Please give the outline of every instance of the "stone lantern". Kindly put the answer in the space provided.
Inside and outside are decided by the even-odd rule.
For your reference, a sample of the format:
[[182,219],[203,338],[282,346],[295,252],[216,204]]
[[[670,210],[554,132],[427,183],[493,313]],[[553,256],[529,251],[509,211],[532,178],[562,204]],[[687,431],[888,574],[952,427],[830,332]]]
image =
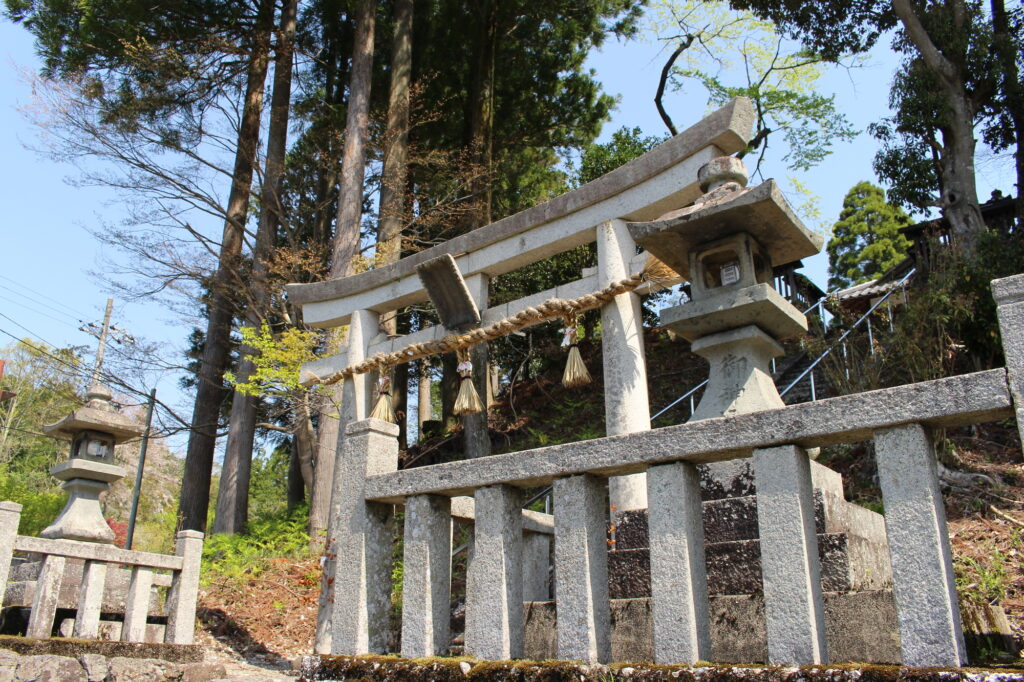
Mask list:
[[44,427],[44,432],[56,438],[71,440],[69,459],[51,468],[50,475],[64,482],[62,486],[70,495],[64,508],[54,522],[40,533],[41,537],[105,543],[113,543],[115,535],[103,517],[99,495],[108,489],[110,484],[123,478],[127,473],[125,469],[114,464],[114,446],[143,434],[144,428],[115,410],[112,404],[110,390],[95,382],[87,391],[87,403],[60,421]]
[[808,330],[805,316],[772,287],[773,268],[818,253],[824,240],[807,229],[793,213],[773,179],[746,189],[747,173],[741,160],[731,157],[715,158],[700,170],[699,179],[704,195],[693,204],[648,223],[630,223],[629,228],[634,239],[691,283],[691,302],[661,311],[661,324],[691,342],[693,351],[710,362],[709,383],[691,421],[779,407],[783,405],[770,373],[771,359],[784,353],[780,341],[800,335]]

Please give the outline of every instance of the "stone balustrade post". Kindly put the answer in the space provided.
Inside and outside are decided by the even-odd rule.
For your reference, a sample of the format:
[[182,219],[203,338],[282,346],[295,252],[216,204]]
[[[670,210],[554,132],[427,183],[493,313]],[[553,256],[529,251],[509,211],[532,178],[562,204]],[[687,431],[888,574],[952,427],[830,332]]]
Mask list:
[[522,657],[524,633],[523,610],[523,552],[522,489],[507,485],[495,485],[477,489],[475,495],[474,557],[468,568],[466,602],[465,646],[467,655],[489,660],[507,660]]
[[792,444],[756,450],[753,457],[757,489],[757,506],[769,663],[788,665],[809,665],[827,662],[824,609],[821,587],[821,572],[816,533],[814,503],[809,457],[803,449]]
[[967,660],[962,630],[943,499],[939,488],[935,453],[928,433],[921,424],[908,424],[877,431],[874,436],[878,472],[885,512],[884,516],[891,561],[903,664],[911,666],[962,666]]
[[[451,499],[445,496],[433,495],[417,495],[406,498],[404,538],[402,633],[401,654],[407,658],[419,658],[445,654],[450,644],[451,546],[452,523],[451,518]],[[477,564],[478,556],[469,565]]]
[[[623,293],[601,308],[602,334],[602,349],[606,426],[607,436],[650,430],[650,414],[643,337],[642,311],[639,296],[634,293]],[[604,287],[634,274],[629,271],[630,262],[636,252],[636,246],[624,221],[612,220],[599,225],[596,230],[598,257],[598,287]],[[645,473],[609,479],[610,503],[619,513],[647,507]]]
[[523,538],[523,601],[550,601],[551,536],[545,533],[526,531]]
[[711,658],[709,602],[704,552],[704,539],[700,479],[696,466],[685,461],[649,467],[647,472],[649,537],[654,649],[655,662],[661,664],[691,663]]
[[[334,559],[337,554],[338,538],[332,525],[337,505],[334,498],[339,494],[339,486],[347,486],[347,479],[340,477],[337,469],[349,425],[366,419],[372,409],[373,391],[376,374],[372,372],[364,374],[355,374],[344,379],[340,391],[332,391],[333,395],[341,394],[341,403],[332,407],[338,410],[338,437],[334,453],[334,462],[321,468],[332,473],[331,503],[328,519],[322,582],[314,647],[316,653],[335,653],[337,648],[332,643],[334,628],[330,619],[334,611],[329,593],[334,582],[336,570]],[[380,314],[367,310],[357,310],[352,313],[347,332],[347,365],[357,364],[366,359],[371,341],[378,333],[380,322]]]
[[204,534],[194,530],[181,530],[176,535],[175,554],[183,559],[182,571],[175,573],[167,600],[167,622],[165,630],[165,642],[176,644],[193,644],[196,610],[199,588],[200,572]]
[[332,555],[333,579],[329,581],[325,572],[326,606],[332,628],[330,653],[349,655],[386,652],[389,623],[392,556],[392,505],[366,502],[364,496],[366,476],[396,471],[398,460],[398,425],[375,419],[362,419],[348,424],[334,471],[335,477],[330,520],[333,538],[329,551]]
[[995,280],[991,283],[993,295],[997,305],[997,313],[1010,390],[1013,400],[1017,426],[1022,442],[1024,442],[1024,274]]
[[6,589],[22,509],[22,505],[8,501],[0,501],[0,603],[3,598],[3,593]]
[[554,480],[553,488],[555,509],[555,540],[557,640],[558,659],[581,660],[592,663],[607,662],[611,659],[610,608],[608,587],[607,512],[607,480],[587,473]]

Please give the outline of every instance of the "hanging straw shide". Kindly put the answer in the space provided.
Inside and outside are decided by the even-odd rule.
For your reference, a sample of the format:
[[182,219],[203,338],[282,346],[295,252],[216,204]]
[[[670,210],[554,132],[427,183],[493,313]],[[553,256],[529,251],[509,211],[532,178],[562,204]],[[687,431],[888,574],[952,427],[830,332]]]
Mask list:
[[582,386],[591,383],[592,379],[584,363],[578,347],[578,331],[575,313],[566,316],[564,333],[561,346],[569,348],[567,362],[562,379],[563,386],[570,388]]
[[483,409],[483,405],[477,392],[472,379],[472,365],[468,348],[458,349],[456,354],[459,361],[457,368],[460,378],[460,386],[453,410],[454,414],[459,416],[480,413]]
[[390,378],[386,373],[382,372],[377,384],[377,388],[378,398],[370,414],[370,418],[382,420],[391,423],[397,423],[396,415],[393,408],[393,400],[391,394],[391,382]]

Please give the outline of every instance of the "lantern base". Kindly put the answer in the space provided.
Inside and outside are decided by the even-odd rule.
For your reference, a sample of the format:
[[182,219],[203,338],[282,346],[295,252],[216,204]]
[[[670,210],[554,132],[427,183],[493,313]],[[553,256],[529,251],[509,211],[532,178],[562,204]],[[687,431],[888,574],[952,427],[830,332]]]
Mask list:
[[692,351],[708,360],[710,364],[709,380],[703,396],[690,421],[761,411],[783,407],[784,403],[780,396],[769,371],[771,359],[782,355],[784,351],[781,345],[756,326],[749,325],[743,327],[706,336],[692,342]]
[[115,540],[115,534],[103,517],[99,495],[110,487],[107,482],[78,478],[67,480],[62,486],[69,494],[69,498],[64,508],[52,524],[40,533],[41,537],[52,539],[64,539],[111,544]]

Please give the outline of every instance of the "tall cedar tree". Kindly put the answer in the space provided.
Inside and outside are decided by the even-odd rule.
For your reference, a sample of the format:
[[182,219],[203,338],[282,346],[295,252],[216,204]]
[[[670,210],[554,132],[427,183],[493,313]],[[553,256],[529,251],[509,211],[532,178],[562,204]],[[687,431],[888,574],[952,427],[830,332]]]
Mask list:
[[885,190],[868,182],[859,182],[847,192],[839,219],[832,228],[832,235],[827,247],[829,258],[829,289],[843,288],[871,280],[879,277],[906,257],[911,242],[897,230],[910,224],[910,219],[903,211],[886,200]]

